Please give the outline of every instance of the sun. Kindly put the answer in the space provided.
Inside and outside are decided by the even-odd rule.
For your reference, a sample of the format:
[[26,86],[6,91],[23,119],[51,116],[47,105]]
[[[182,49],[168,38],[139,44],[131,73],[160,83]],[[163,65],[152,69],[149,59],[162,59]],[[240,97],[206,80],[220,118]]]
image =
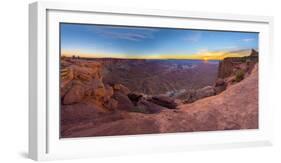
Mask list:
[[205,57],[202,59],[206,62],[209,60],[207,59],[209,58]]

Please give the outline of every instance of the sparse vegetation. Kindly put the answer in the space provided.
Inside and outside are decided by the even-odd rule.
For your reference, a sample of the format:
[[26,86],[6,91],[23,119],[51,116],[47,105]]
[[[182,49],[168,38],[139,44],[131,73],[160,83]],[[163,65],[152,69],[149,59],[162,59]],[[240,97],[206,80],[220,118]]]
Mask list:
[[244,79],[245,73],[243,70],[239,70],[236,72],[235,81],[238,82],[239,82]]

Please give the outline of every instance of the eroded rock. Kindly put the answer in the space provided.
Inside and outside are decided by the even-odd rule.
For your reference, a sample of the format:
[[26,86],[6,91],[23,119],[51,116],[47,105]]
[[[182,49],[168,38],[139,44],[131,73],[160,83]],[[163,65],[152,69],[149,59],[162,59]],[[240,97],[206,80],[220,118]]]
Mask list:
[[128,96],[120,92],[115,92],[113,96],[111,97],[114,99],[118,102],[116,109],[120,110],[129,111],[133,111],[135,108],[134,104],[132,102],[128,97]]
[[161,112],[163,109],[168,109],[157,104],[155,104],[146,100],[142,99],[138,101],[136,105],[136,111],[139,112],[150,114],[157,113]]
[[191,103],[204,98],[207,97],[215,95],[216,93],[215,87],[211,86],[208,86],[201,88],[197,90],[191,90],[185,94],[187,94],[186,98],[187,97],[184,101],[184,103]]
[[65,95],[63,99],[63,104],[67,105],[72,104],[74,104],[82,101],[85,95],[85,90],[83,86],[78,84],[77,84],[73,86],[72,86]]
[[121,84],[114,84],[114,86],[113,87],[115,91],[118,91],[126,95],[127,95],[131,92],[130,91],[128,88]]
[[224,91],[225,89],[226,91],[227,85],[227,84],[224,79],[220,79],[220,78],[216,80],[215,87],[214,86],[215,93],[216,95]]
[[177,105],[178,105],[174,99],[164,96],[155,96],[150,99],[147,100],[153,103],[161,106],[164,107],[171,109],[176,109]]
[[216,94],[215,93],[214,87],[210,86],[206,86],[206,87],[199,89],[196,91],[196,99],[200,99],[206,97],[212,96]]
[[131,101],[136,105],[137,105],[137,104],[143,97],[143,95],[138,93],[129,93],[128,96]]

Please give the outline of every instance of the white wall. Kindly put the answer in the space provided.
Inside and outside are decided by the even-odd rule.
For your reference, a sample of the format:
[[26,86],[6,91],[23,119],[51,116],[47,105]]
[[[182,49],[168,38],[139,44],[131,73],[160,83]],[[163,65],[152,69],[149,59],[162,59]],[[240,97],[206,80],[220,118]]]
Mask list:
[[[234,0],[230,1],[224,0],[156,0],[101,0],[103,1],[92,0],[98,4],[128,7],[132,6],[140,8],[165,9],[197,11],[219,12],[244,14],[267,15],[275,17],[275,29],[274,48],[275,54],[279,55],[276,59],[276,78],[274,79],[276,84],[276,92],[272,92],[274,95],[272,102],[280,107],[275,110],[275,145],[271,147],[234,149],[220,150],[184,152],[180,153],[160,154],[144,155],[126,156],[96,159],[74,160],[68,162],[92,162],[96,161],[101,162],[162,162],[214,162],[218,163],[223,162],[233,163],[246,162],[281,162],[281,105],[279,102],[281,99],[280,91],[281,75],[281,53],[279,56],[281,37],[281,18],[280,5],[278,0]],[[0,142],[0,162],[32,162],[26,158],[27,154],[27,144],[28,96],[28,7],[28,3],[33,1],[15,0],[7,0],[1,2],[0,8],[0,18],[1,22],[0,29],[0,98],[1,105],[0,110],[1,131]]]

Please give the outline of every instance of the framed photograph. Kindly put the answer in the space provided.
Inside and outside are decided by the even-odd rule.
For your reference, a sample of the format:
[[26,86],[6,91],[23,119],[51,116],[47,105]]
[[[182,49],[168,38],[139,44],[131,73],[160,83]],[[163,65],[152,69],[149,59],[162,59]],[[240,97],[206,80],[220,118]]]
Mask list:
[[98,7],[93,4],[82,4],[43,2],[30,3],[29,14],[29,70],[30,74],[29,83],[29,157],[36,160],[63,159],[94,156],[93,157],[140,153],[163,152],[186,150],[268,145],[272,144],[272,108],[270,101],[270,90],[274,89],[271,84],[273,64],[272,43],[272,24],[274,20],[270,17],[176,11],[171,11],[136,9],[125,9],[110,7]]

